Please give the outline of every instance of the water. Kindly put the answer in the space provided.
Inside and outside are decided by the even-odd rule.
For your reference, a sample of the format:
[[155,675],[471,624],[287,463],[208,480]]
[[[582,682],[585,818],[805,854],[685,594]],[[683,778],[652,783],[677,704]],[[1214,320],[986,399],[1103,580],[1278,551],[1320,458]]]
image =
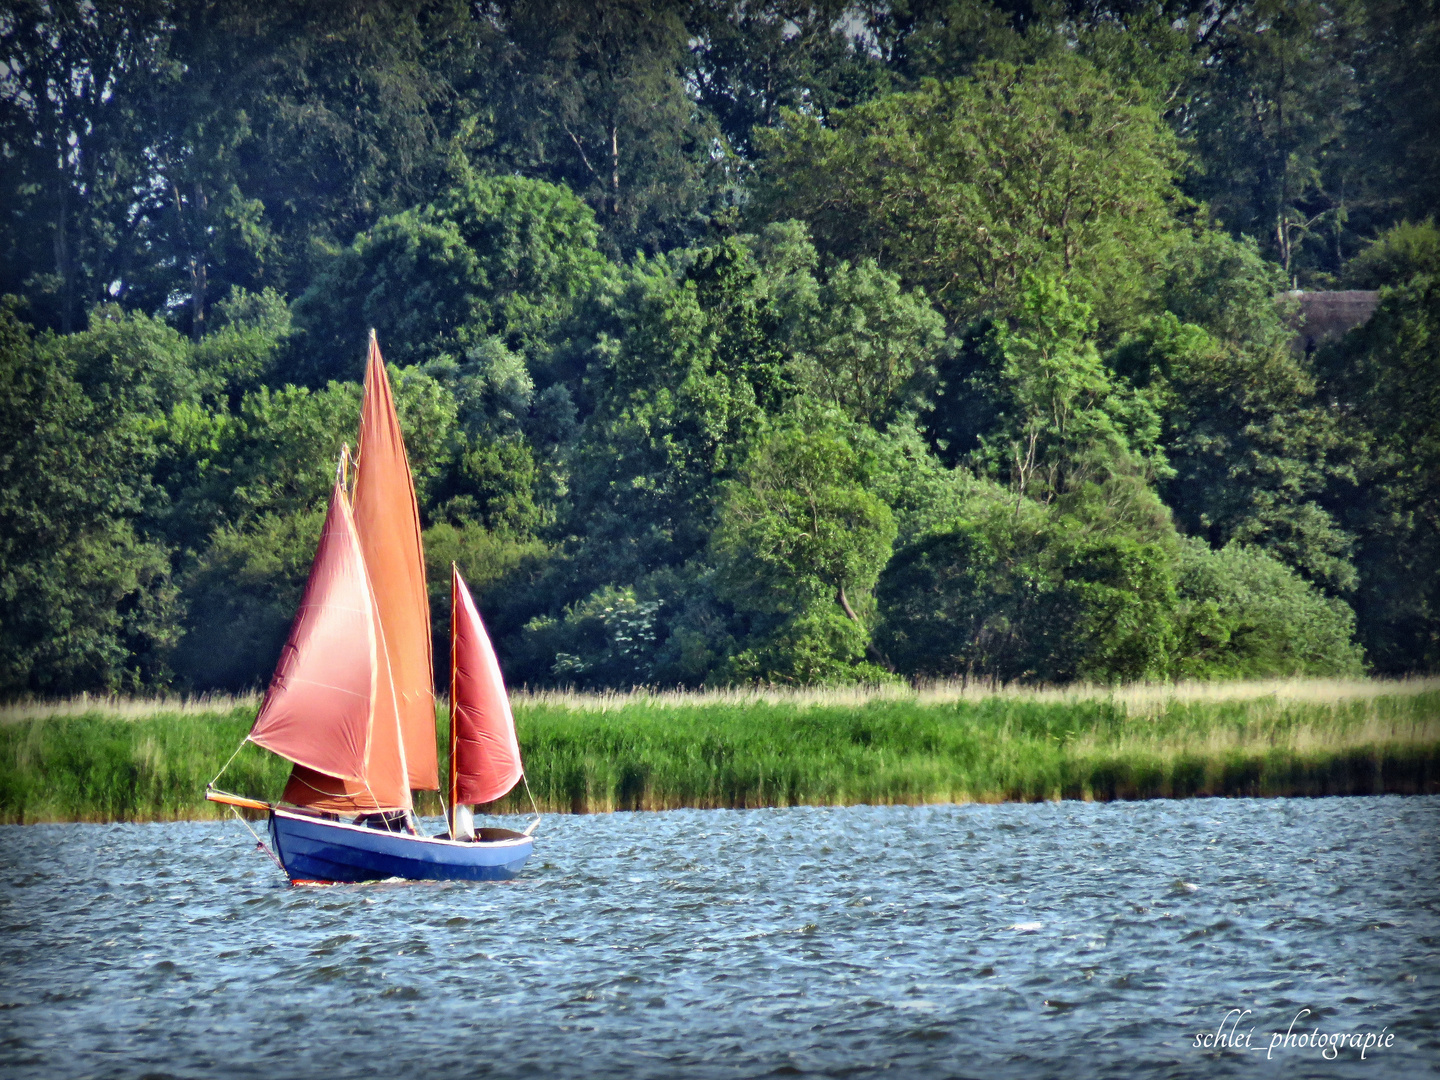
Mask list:
[[[547,818],[528,870],[514,883],[287,887],[236,824],[14,826],[0,831],[0,1070],[5,1077],[560,1077],[591,1078],[758,1077],[1415,1076],[1440,1074],[1440,798],[1379,798],[708,811]],[[1319,1048],[1264,1049],[1306,1007],[1295,1031],[1392,1033],[1392,1046],[1323,1059]],[[1253,1010],[1238,1027],[1258,1050],[1194,1047],[1233,1008]]]

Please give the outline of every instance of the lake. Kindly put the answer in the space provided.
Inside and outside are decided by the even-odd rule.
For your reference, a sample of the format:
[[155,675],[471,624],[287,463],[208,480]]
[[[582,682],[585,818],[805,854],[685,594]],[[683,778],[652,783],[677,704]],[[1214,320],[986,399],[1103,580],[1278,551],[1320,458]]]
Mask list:
[[930,1077],[1417,1076],[1440,1071],[1440,797],[706,810],[545,818],[528,868],[510,884],[389,883],[290,888],[236,822],[0,828],[0,1073],[7,1077],[563,1077],[567,1078]]

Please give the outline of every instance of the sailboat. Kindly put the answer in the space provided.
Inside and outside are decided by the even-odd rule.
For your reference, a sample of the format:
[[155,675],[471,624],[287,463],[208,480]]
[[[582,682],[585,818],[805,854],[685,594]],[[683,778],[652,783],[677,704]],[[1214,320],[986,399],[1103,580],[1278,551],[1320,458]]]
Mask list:
[[225,769],[206,787],[207,800],[268,813],[272,855],[292,882],[353,882],[382,879],[495,880],[517,876],[532,852],[535,821],[524,831],[475,827],[473,806],[499,799],[524,778],[514,723],[497,659],[469,589],[452,564],[450,769],[446,831],[436,836],[420,835],[412,792],[439,789],[429,607],[417,501],[388,376],[372,329],[352,489],[348,448],[342,451],[327,513],[302,601],[252,729],[236,752],[248,742],[288,759],[293,768],[279,803],[227,793],[216,786]]

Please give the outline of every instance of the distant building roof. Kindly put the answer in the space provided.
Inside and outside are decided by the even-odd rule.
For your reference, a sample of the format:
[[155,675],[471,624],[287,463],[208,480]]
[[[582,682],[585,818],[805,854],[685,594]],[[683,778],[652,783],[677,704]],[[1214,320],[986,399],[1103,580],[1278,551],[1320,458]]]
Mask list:
[[1298,310],[1291,322],[1297,332],[1294,346],[1298,352],[1310,353],[1324,340],[1342,335],[1349,330],[1368,321],[1379,303],[1379,291],[1359,290],[1337,291],[1297,291],[1284,293],[1282,299],[1298,302]]

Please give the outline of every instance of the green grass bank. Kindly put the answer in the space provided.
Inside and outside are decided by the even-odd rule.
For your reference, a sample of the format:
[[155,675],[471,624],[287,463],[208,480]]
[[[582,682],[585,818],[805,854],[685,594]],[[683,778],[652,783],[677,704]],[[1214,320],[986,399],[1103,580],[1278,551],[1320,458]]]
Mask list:
[[[1207,684],[1057,691],[961,689],[605,695],[517,694],[514,711],[533,793],[544,811],[574,812],[699,807],[1164,798],[1203,796],[1304,796],[1440,792],[1440,680],[1397,683],[1300,681],[1260,684]],[[10,706],[0,711],[0,822],[131,821],[218,817],[222,809],[203,800],[203,787],[242,741],[255,715],[255,699],[190,702],[85,702]],[[247,744],[224,774],[225,789],[268,798],[279,796],[289,764]],[[496,810],[528,810],[522,793],[496,805]],[[438,812],[433,796],[421,810]]]

